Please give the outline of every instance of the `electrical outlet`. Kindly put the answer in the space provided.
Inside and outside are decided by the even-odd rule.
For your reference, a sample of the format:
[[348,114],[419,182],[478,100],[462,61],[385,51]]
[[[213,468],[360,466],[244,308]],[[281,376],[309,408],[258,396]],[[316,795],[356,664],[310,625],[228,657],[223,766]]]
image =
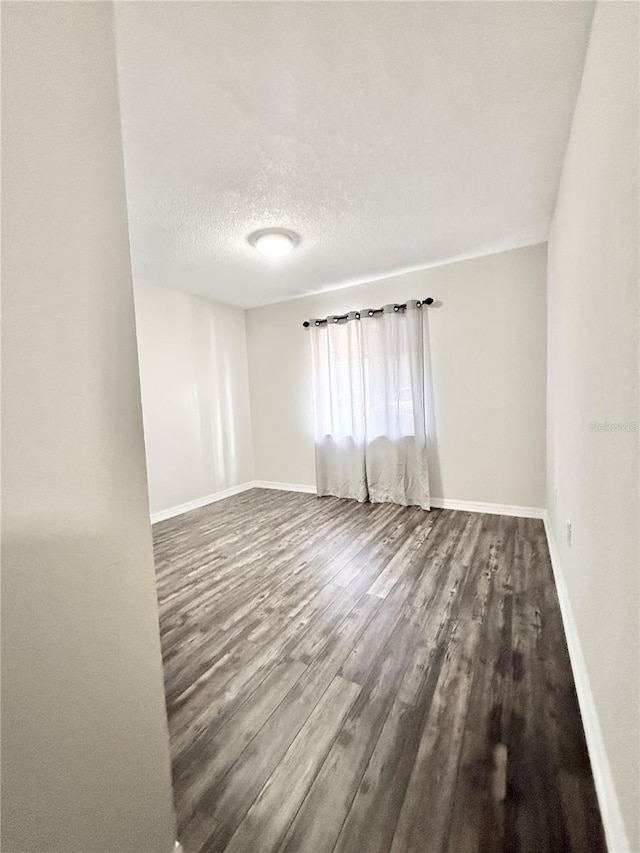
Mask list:
[[566,527],[566,533],[567,543],[568,547],[571,547],[572,543],[572,524],[570,520],[567,520]]

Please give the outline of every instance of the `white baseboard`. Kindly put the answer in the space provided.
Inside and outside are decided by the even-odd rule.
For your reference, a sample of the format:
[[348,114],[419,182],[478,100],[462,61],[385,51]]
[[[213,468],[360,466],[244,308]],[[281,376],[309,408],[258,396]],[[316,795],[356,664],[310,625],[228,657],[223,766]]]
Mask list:
[[212,503],[232,496],[248,490],[254,487],[253,480],[209,495],[163,510],[150,514],[151,522],[153,524],[182,514],[202,507]]
[[[207,496],[151,514],[151,522],[156,523],[185,513],[250,489],[256,488],[316,494],[316,485],[311,485],[259,480],[253,480]],[[438,508],[518,517],[537,518],[543,518],[544,510],[540,508],[465,501],[451,499],[431,498],[431,507]]]
[[502,515],[515,517],[536,518],[543,518],[545,512],[542,508],[479,502],[463,501],[454,499],[434,498],[430,501],[432,508],[438,508],[471,512]]
[[[543,519],[544,512],[542,508],[464,501],[452,499],[431,498],[431,507],[471,512],[494,514],[518,517],[537,518]],[[316,494],[316,485],[305,485],[255,480],[252,485],[256,488],[272,489]]]
[[584,657],[567,587],[562,570],[555,538],[548,512],[545,510],[543,517],[553,573],[560,606],[564,628],[585,734],[602,819],[609,853],[630,853],[630,846],[613,780]]
[[310,485],[295,484],[267,481],[263,481],[257,480],[252,483],[252,488],[258,488],[307,493],[316,494],[316,485]]
[[150,514],[152,524],[172,518],[254,488],[259,488],[316,494],[316,486],[252,480],[224,490]]

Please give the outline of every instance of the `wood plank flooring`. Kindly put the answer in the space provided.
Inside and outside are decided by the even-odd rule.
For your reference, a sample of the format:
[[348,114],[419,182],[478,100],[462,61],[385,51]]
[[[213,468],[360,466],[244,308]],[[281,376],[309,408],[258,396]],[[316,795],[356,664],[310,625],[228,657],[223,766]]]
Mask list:
[[187,853],[589,853],[606,849],[541,521],[352,501],[255,489],[154,526],[157,581],[179,837]]

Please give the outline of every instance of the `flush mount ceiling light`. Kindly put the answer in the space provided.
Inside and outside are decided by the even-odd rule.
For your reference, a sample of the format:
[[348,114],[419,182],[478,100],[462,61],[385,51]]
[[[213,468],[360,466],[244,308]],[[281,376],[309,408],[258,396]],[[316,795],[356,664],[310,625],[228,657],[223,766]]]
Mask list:
[[298,235],[293,232],[286,230],[281,229],[277,230],[263,230],[255,232],[249,236],[249,241],[256,250],[265,256],[273,258],[277,258],[282,257],[287,254],[292,250],[299,240]]

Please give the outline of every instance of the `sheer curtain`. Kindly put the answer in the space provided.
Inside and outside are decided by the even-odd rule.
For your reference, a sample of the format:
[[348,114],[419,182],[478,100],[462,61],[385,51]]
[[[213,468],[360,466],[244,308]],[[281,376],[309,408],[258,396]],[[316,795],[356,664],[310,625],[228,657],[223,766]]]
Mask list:
[[327,324],[315,325],[314,319],[310,323],[315,410],[316,473],[318,494],[419,506],[430,509],[425,406],[425,371],[423,314],[415,301],[408,302],[405,310],[388,304],[380,315],[362,311],[358,320],[354,311],[344,319],[328,318]]

